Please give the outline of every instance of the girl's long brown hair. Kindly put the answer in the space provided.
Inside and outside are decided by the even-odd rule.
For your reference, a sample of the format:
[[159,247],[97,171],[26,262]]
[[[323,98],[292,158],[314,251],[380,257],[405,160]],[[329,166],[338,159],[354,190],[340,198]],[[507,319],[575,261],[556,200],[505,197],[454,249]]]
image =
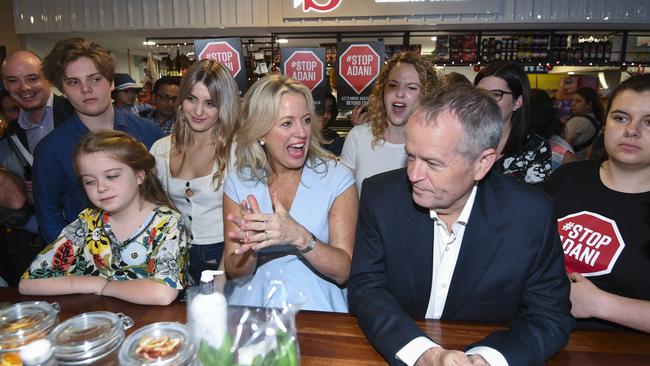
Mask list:
[[141,170],[145,172],[143,183],[139,185],[140,198],[145,201],[175,209],[175,207],[169,198],[161,183],[156,176],[155,169],[156,163],[155,159],[149,152],[144,144],[135,138],[121,131],[109,130],[102,130],[89,133],[79,142],[74,151],[73,158],[73,167],[77,176],[80,177],[78,162],[80,156],[100,152],[107,153],[116,160],[125,164],[136,172]]

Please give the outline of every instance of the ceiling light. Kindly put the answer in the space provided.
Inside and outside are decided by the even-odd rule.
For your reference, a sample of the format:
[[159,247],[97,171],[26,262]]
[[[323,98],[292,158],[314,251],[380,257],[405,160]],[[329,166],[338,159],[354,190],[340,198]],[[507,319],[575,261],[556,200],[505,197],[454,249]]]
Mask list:
[[155,46],[156,44],[156,42],[155,41],[151,41],[145,40],[147,41],[143,41],[142,44],[146,46]]
[[289,42],[288,39],[279,38],[278,40],[277,38],[277,43],[283,44],[287,44]]

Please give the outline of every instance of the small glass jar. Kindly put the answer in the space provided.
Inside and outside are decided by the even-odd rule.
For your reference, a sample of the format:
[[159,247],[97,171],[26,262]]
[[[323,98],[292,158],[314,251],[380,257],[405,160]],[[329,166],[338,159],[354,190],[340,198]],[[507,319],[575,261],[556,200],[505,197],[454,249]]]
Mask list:
[[15,304],[0,310],[0,364],[5,365],[21,365],[19,352],[22,347],[30,342],[40,339],[47,338],[48,334],[57,322],[57,318],[60,308],[57,303],[49,303],[41,301],[29,301]]
[[176,322],[161,322],[151,324],[141,328],[129,336],[125,341],[120,351],[119,356],[120,365],[125,366],[156,365],[157,366],[187,366],[196,364],[197,347],[193,337],[187,326]]
[[65,321],[55,327],[49,337],[54,347],[55,356],[59,365],[118,365],[118,350],[125,337],[125,330],[133,327],[133,320],[121,313],[115,313],[104,311],[95,311],[81,314]]

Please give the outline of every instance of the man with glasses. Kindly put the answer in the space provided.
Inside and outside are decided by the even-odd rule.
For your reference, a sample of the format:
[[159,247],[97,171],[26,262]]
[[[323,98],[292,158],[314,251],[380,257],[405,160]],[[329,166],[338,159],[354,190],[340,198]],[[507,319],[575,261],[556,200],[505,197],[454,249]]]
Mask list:
[[155,106],[154,110],[145,111],[140,113],[141,116],[154,121],[161,127],[165,135],[171,134],[176,117],[176,109],[178,105],[177,101],[179,93],[180,77],[172,76],[164,76],[156,81],[153,87],[153,91]]

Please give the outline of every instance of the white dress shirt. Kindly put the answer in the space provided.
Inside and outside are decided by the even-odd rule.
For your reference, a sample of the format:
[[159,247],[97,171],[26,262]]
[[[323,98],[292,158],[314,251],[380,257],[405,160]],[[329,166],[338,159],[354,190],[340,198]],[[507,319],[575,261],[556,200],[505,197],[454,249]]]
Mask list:
[[[457,220],[453,223],[451,233],[434,210],[430,210],[430,215],[434,223],[433,248],[433,264],[430,296],[425,319],[440,319],[445,305],[454,270],[456,265],[466,226],[472,210],[478,188],[475,185]],[[414,339],[396,353],[396,357],[409,366],[414,365],[421,355],[426,351],[431,348],[440,346],[426,337],[419,337]],[[507,362],[501,353],[492,348],[482,346],[473,348],[465,352],[469,355],[478,353],[492,366],[508,366]]]

